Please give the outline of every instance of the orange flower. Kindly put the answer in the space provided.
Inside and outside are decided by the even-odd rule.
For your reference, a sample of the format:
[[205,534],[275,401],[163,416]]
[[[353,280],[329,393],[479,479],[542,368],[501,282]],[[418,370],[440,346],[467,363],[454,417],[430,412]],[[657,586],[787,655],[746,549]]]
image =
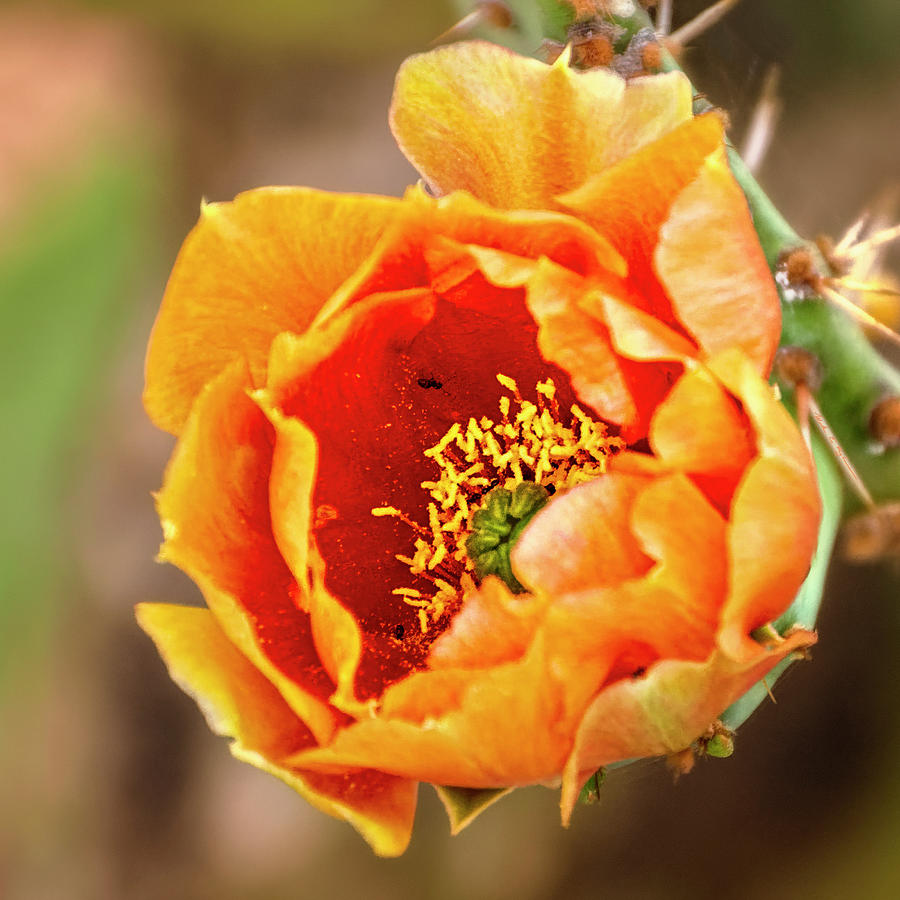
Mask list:
[[575,73],[562,60],[551,67],[475,42],[409,59],[398,76],[391,121],[400,144],[438,198],[414,188],[402,199],[332,195],[296,188],[258,190],[205,209],[176,262],[148,352],[145,404],[153,420],[180,436],[157,501],[166,539],[160,555],[191,574],[205,595],[207,610],[145,603],[138,613],[179,684],[196,697],[215,730],[233,738],[232,753],[283,778],[319,808],[353,823],[380,854],[400,854],[408,841],[419,780],[439,785],[456,829],[507,787],[562,779],[564,820],[588,774],[611,761],[681,751],[777,662],[815,639],[810,632],[752,637],[791,604],[813,553],[819,505],[810,459],[794,425],[763,381],[779,336],[778,302],[742,196],[727,168],[719,119],[691,116],[691,88],[678,73],[625,82],[606,72]]

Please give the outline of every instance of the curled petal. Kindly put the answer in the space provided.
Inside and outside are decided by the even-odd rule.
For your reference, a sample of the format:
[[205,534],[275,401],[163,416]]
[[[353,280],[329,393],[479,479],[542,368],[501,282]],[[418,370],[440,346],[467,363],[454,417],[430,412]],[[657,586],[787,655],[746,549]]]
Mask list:
[[572,730],[588,698],[605,673],[604,663],[582,665],[577,672],[550,665],[540,634],[521,660],[475,671],[443,670],[416,672],[385,692],[383,715],[358,722],[338,732],[329,746],[300,752],[292,759],[299,766],[330,771],[335,767],[369,765],[387,772],[428,782],[474,788],[492,788],[546,781],[558,774],[570,747]]
[[738,352],[729,352],[712,361],[709,368],[740,398],[757,434],[758,457],[747,469],[733,500],[729,529],[730,589],[723,613],[720,647],[737,658],[754,651],[749,632],[779,616],[793,600],[807,573],[816,545],[821,508],[811,456],[790,416],[774,396],[769,386],[756,377],[751,363]]
[[482,201],[500,209],[552,208],[554,198],[581,185],[593,174],[608,167],[691,117],[691,88],[680,72],[627,83],[612,72],[599,69],[581,74],[569,67],[566,53],[552,66],[519,56],[489,43],[470,42],[411,57],[399,70],[391,111],[391,126],[400,147],[429,184],[442,193],[465,189]]
[[516,577],[529,589],[557,597],[589,588],[614,584],[642,574],[649,568],[650,562],[632,533],[630,523],[634,501],[646,481],[638,477],[616,473],[609,474],[575,487],[551,502],[538,513],[521,535],[512,552],[511,559]]
[[286,758],[303,747],[315,745],[314,736],[288,706],[276,689],[228,640],[208,610],[161,604],[141,604],[137,610],[138,622],[154,640],[174,680],[199,703],[215,733],[232,738],[231,751],[235,757],[267,771],[285,781],[313,805],[327,814],[352,823],[380,855],[397,856],[405,850],[411,834],[416,802],[416,782],[391,777],[375,771],[357,771],[327,775],[299,770],[286,763]]
[[656,271],[670,298],[676,316],[709,355],[734,347],[741,347],[762,374],[768,373],[781,333],[781,309],[775,285],[748,212],[746,200],[729,169],[724,148],[720,147],[705,160],[696,178],[676,198],[661,229],[654,257]]
[[164,485],[156,500],[166,539],[159,557],[180,567],[197,582],[214,616],[229,639],[281,692],[292,709],[303,719],[320,741],[329,738],[341,716],[327,703],[334,686],[320,662],[310,635],[308,616],[292,601],[298,587],[276,546],[271,531],[266,475],[272,463],[271,433],[263,415],[247,395],[247,376],[240,364],[232,364],[203,389],[192,411],[167,471]]
[[568,821],[582,785],[589,775],[604,765],[624,759],[668,755],[689,747],[731,703],[762,678],[781,660],[798,650],[815,643],[815,634],[800,631],[769,650],[756,645],[754,653],[737,662],[717,649],[703,662],[669,659],[660,661],[640,677],[622,679],[601,691],[589,706],[576,733],[574,747],[564,769],[561,803],[563,822]]
[[232,202],[203,205],[199,222],[184,243],[169,280],[147,353],[144,405],[156,425],[178,434],[201,387],[238,356],[246,361],[254,384],[262,383],[272,337],[283,331],[302,332],[334,291],[360,267],[402,205],[402,201],[389,198],[332,194],[303,188],[267,188],[242,193]]

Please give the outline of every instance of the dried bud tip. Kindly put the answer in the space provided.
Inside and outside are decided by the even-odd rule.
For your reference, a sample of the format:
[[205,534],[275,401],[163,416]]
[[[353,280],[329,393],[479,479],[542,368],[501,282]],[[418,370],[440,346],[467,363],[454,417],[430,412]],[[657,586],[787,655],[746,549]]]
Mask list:
[[666,766],[673,775],[674,779],[678,780],[681,776],[689,774],[693,770],[695,759],[695,753],[693,747],[688,747],[678,752],[671,754],[666,757]]
[[565,49],[566,44],[550,39],[544,39],[541,44],[541,56],[548,65],[551,65],[557,61]]
[[817,356],[804,348],[795,346],[787,346],[779,349],[775,356],[773,367],[775,375],[793,389],[803,385],[815,393],[820,388],[824,375],[822,364]]
[[885,449],[894,449],[900,446],[900,395],[891,395],[884,398],[877,403],[870,413],[868,424],[869,430],[874,439]]

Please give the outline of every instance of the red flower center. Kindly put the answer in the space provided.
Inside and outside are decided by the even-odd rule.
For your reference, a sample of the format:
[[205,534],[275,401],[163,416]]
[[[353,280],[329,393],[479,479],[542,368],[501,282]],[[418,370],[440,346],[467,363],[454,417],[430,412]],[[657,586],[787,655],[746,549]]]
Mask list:
[[[497,372],[504,372],[510,384],[535,385],[551,377],[556,408],[570,409],[576,402],[567,373],[543,359],[537,349],[537,325],[525,306],[523,292],[497,289],[475,274],[443,297],[413,292],[397,294],[395,302],[375,304],[331,355],[297,383],[292,394],[282,404],[284,412],[304,420],[317,435],[319,455],[314,504],[317,526],[313,537],[325,564],[325,587],[353,612],[364,634],[364,651],[357,678],[358,697],[380,696],[386,686],[425,664],[430,645],[448,625],[453,611],[449,598],[459,593],[461,572],[451,571],[442,616],[429,604],[424,634],[420,606],[403,600],[397,589],[420,590],[410,584],[410,562],[416,558],[407,520],[432,529],[428,510],[442,473],[426,450],[437,447],[452,429],[479,422],[498,408]],[[496,473],[486,473],[487,485],[474,480],[467,489],[476,499],[501,480]],[[389,506],[403,513],[403,519],[392,515],[372,516],[372,510]],[[540,393],[520,401],[539,411]],[[460,520],[459,533],[465,538],[469,527]],[[451,552],[443,562],[451,566]]]

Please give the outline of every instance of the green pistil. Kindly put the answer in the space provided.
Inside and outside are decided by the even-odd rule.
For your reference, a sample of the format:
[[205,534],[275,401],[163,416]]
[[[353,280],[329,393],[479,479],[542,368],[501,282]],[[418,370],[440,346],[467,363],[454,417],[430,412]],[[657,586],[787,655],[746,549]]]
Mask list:
[[489,575],[496,575],[515,593],[524,593],[525,589],[511,572],[510,552],[519,536],[536,512],[544,506],[549,498],[549,492],[542,486],[532,482],[521,482],[511,491],[504,488],[495,488],[486,495],[483,507],[475,512],[472,519],[472,532],[466,541],[466,551],[474,565],[477,578],[482,579]]

